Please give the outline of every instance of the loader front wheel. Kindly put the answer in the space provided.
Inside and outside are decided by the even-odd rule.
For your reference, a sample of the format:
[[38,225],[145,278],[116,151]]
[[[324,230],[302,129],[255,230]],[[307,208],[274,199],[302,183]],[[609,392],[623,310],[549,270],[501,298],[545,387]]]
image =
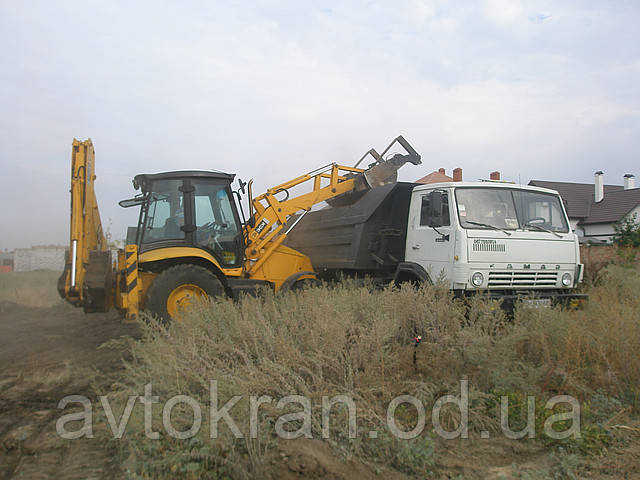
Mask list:
[[147,294],[146,309],[163,321],[179,320],[181,313],[195,303],[208,297],[216,297],[225,295],[224,287],[218,278],[210,271],[202,267],[194,265],[178,265],[165,270],[154,279]]

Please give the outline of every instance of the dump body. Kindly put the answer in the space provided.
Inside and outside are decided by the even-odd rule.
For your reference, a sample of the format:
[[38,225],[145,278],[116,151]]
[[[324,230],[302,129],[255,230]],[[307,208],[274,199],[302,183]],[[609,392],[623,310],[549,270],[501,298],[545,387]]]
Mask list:
[[312,212],[305,216],[288,235],[287,245],[307,255],[318,272],[327,272],[345,270],[371,273],[375,272],[382,273],[393,271],[405,256],[406,236],[411,195],[415,184],[401,182],[386,185],[367,191],[358,201],[350,205],[326,208]]

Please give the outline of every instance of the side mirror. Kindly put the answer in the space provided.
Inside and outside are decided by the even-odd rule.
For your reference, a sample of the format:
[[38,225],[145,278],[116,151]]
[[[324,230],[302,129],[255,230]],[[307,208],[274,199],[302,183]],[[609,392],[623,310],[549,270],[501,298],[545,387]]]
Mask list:
[[443,209],[443,196],[442,192],[438,191],[433,191],[429,193],[429,202],[430,206],[429,210],[429,226],[434,227],[438,227],[443,225],[443,217],[442,213]]

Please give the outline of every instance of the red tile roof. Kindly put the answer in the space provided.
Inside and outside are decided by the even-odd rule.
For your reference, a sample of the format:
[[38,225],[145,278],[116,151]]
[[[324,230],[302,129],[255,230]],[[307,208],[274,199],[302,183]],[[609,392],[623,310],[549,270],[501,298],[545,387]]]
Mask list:
[[454,179],[439,171],[435,171],[415,181],[415,183],[422,184],[428,184],[444,182],[450,182]]

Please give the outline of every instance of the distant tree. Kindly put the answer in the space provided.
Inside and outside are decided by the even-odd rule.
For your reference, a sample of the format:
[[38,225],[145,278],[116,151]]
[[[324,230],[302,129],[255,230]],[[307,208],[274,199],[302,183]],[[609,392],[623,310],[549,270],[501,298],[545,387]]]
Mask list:
[[613,237],[614,242],[617,246],[624,247],[640,247],[640,224],[638,223],[637,214],[634,213],[632,216],[626,216],[614,226],[615,233]]

